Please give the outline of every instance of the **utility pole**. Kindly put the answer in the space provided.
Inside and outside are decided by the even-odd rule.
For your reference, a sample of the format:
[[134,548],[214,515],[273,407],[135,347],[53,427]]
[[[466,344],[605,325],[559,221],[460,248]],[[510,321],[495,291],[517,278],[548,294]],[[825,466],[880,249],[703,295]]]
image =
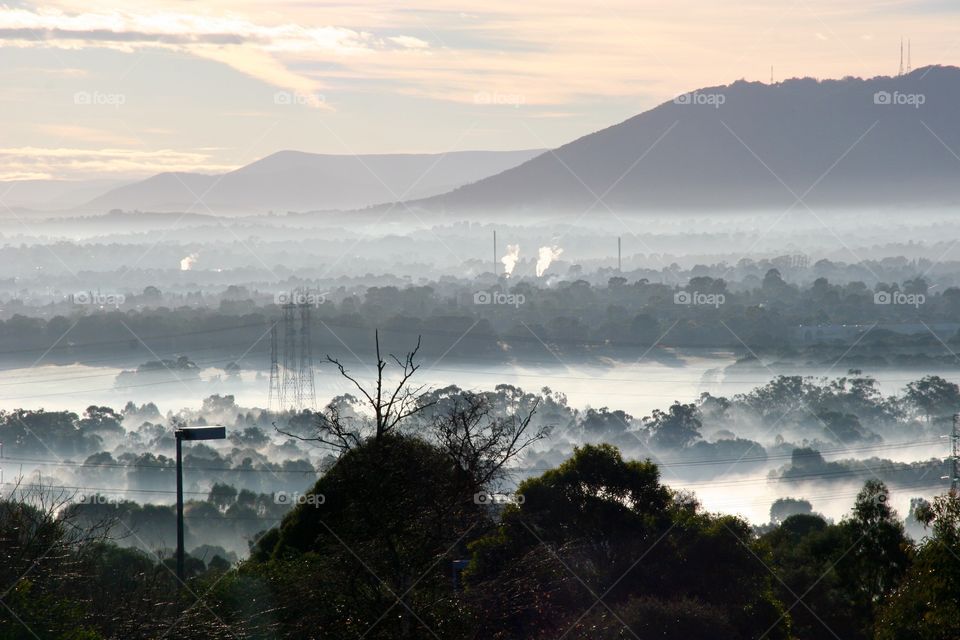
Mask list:
[[226,437],[224,426],[210,426],[208,427],[183,427],[175,430],[176,454],[177,539],[176,560],[176,571],[178,582],[178,591],[181,586],[185,586],[184,557],[184,515],[182,461],[182,440],[205,440],[222,439]]
[[175,430],[176,452],[176,496],[177,528],[176,567],[176,574],[178,581],[178,590],[184,581],[184,533],[183,518],[184,514],[183,491],[182,462],[182,439],[180,430]]

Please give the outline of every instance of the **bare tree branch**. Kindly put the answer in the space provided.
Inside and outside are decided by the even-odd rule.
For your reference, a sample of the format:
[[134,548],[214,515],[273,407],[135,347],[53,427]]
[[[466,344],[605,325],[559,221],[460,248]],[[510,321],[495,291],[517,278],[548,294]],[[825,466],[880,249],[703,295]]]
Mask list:
[[548,435],[549,427],[543,426],[531,431],[531,423],[539,403],[538,399],[526,414],[507,417],[494,416],[488,399],[483,395],[466,391],[455,403],[449,412],[434,419],[433,429],[434,435],[440,445],[470,476],[478,488],[485,486],[506,470],[507,465],[529,446]]
[[[381,354],[379,331],[375,331],[376,379],[371,390],[366,387],[337,359],[327,354],[326,360],[336,366],[341,376],[350,381],[359,391],[372,415],[373,439],[378,440],[399,427],[406,421],[434,404],[423,400],[425,385],[411,387],[411,379],[420,368],[415,359],[421,345],[421,337],[417,341],[416,345],[402,360],[393,354],[389,356],[401,370],[399,381],[390,389],[385,389],[384,373],[388,364]],[[356,424],[362,420],[343,416],[336,404],[332,402],[321,411],[316,413],[313,433],[307,436],[280,429],[274,424],[275,430],[283,435],[328,446],[341,452],[360,445],[364,439],[364,424]]]

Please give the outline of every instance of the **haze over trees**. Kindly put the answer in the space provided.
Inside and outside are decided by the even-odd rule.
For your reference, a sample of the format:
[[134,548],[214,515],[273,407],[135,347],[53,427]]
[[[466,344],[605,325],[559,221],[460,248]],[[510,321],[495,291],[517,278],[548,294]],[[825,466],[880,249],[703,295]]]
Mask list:
[[[891,77],[746,82],[703,88],[552,150],[350,155],[281,151],[229,172],[174,171],[128,181],[9,180],[0,185],[0,199],[23,186],[0,231],[0,552],[0,640],[326,639],[339,640],[748,640],[943,640],[960,638],[960,497],[951,485],[950,436],[960,401],[960,262],[951,257],[960,224],[955,218],[960,68],[933,66]],[[183,452],[185,576],[177,578],[176,430],[223,425],[226,439],[191,443]],[[417,38],[356,32],[376,56],[438,61],[447,50]],[[279,56],[278,28],[242,34],[263,53]],[[294,373],[316,393],[273,396],[275,384]],[[94,30],[117,48],[140,46],[123,31]],[[548,125],[572,116],[537,103],[534,116]],[[236,47],[230,33],[198,35],[205,47]],[[194,46],[192,38],[166,35],[150,46]],[[322,112],[319,119],[347,118],[377,130],[355,112]],[[310,72],[356,82],[338,66]],[[39,41],[51,48],[64,30],[50,28]],[[51,77],[87,78],[85,70],[66,69]],[[517,103],[501,122],[520,122]]]

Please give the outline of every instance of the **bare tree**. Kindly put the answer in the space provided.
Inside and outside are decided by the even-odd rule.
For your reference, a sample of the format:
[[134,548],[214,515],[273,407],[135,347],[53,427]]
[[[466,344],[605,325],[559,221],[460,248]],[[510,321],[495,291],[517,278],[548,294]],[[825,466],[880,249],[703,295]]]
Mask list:
[[433,433],[440,446],[469,474],[478,488],[485,486],[505,469],[506,465],[526,448],[549,434],[548,425],[531,430],[531,423],[540,401],[535,401],[533,407],[524,415],[515,415],[508,417],[495,416],[487,396],[465,391],[454,403],[450,410],[434,419]]
[[[336,366],[343,377],[352,382],[362,396],[362,400],[372,413],[372,437],[377,441],[392,432],[403,422],[434,404],[423,400],[424,385],[413,387],[410,380],[420,368],[415,359],[422,343],[419,335],[415,348],[402,359],[392,354],[388,355],[400,370],[399,380],[392,384],[383,376],[389,362],[380,354],[379,331],[375,331],[376,367],[376,377],[372,390],[366,387],[337,359],[327,355],[326,360]],[[337,404],[332,402],[316,415],[314,434],[303,436],[277,429],[281,433],[301,440],[318,442],[342,451],[358,446],[363,440],[365,435],[363,425],[358,425],[356,420],[343,416]]]

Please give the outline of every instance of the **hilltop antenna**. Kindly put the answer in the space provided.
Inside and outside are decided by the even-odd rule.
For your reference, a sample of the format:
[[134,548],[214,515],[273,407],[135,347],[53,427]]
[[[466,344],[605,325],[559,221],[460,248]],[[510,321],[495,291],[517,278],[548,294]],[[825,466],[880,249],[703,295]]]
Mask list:
[[770,84],[773,85],[774,83],[774,69],[773,65],[771,65],[770,70]]
[[907,45],[907,66],[906,68],[908,74],[912,71],[911,52],[911,42],[908,38]]
[[904,54],[903,43],[903,39],[901,36],[900,49],[900,60],[899,71],[898,76],[902,76],[904,73]]

